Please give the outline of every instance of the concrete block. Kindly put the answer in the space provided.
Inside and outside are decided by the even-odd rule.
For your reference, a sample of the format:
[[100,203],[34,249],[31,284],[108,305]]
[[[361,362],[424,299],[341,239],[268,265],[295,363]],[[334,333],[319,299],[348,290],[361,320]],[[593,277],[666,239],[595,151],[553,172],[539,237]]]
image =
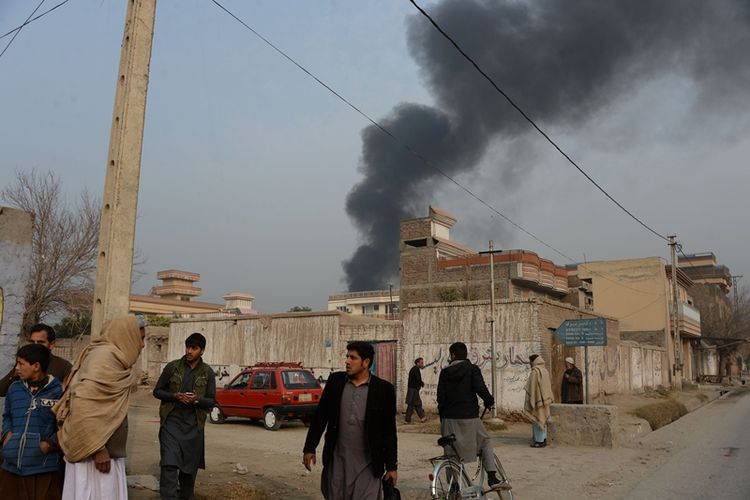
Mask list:
[[618,416],[618,407],[609,405],[584,405],[552,404],[551,409],[551,416],[548,425],[548,438],[552,443],[579,446],[590,446],[612,448],[619,447]]

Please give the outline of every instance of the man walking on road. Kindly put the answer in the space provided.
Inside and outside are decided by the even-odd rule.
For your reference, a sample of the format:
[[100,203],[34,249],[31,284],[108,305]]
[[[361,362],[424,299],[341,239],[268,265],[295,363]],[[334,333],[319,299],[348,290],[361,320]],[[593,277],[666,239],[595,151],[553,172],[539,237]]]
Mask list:
[[581,371],[575,365],[575,360],[571,357],[567,357],[565,360],[566,369],[563,375],[561,390],[561,402],[565,404],[583,404],[583,392],[582,388],[583,378]]
[[206,338],[199,333],[192,333],[185,341],[185,354],[182,358],[172,361],[166,365],[153,391],[154,396],[161,401],[160,410],[160,419],[161,425],[159,433],[161,462],[160,493],[163,500],[175,499],[188,500],[193,498],[195,481],[199,467],[205,469],[205,456],[204,429],[207,412],[214,408],[216,391],[214,371],[201,359],[206,346]]
[[[465,462],[474,462],[481,451],[482,464],[488,476],[488,485],[494,489],[510,489],[510,485],[497,478],[492,441],[487,433],[479,416],[478,396],[483,400],[485,408],[492,408],[496,402],[487,388],[479,367],[467,360],[468,348],[463,342],[456,342],[449,347],[450,364],[440,372],[437,390],[438,411],[441,419],[441,436],[448,436],[452,434],[456,437],[454,446],[461,459]],[[445,454],[453,454],[452,447],[446,447]]]
[[422,423],[427,420],[424,412],[420,395],[420,390],[424,385],[421,376],[421,370],[424,366],[424,359],[420,357],[415,360],[414,366],[410,370],[408,376],[408,380],[406,400],[407,405],[405,419],[406,424],[411,423],[411,418],[414,410]]
[[309,471],[316,462],[316,450],[325,429],[326,433],[322,457],[323,465],[321,480],[321,490],[325,500],[379,500],[383,494],[383,481],[390,481],[394,487],[397,481],[397,450],[395,389],[392,384],[371,374],[369,370],[374,358],[374,349],[370,343],[357,341],[347,344],[346,372],[336,372],[331,374],[328,379],[306,438],[303,451],[303,464]]
[[[54,329],[50,326],[40,323],[31,327],[29,337],[29,343],[42,345],[52,352],[56,338]],[[72,366],[70,362],[51,353],[47,373],[55,377],[62,385],[71,371]],[[11,384],[15,381],[19,380],[14,366],[7,375],[0,380],[0,397],[5,397]]]

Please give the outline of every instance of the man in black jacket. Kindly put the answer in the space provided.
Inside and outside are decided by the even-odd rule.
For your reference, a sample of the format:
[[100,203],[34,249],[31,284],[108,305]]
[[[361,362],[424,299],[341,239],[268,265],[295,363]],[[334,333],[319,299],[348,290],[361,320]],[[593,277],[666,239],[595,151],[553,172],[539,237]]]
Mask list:
[[[465,462],[474,462],[481,450],[482,464],[488,476],[488,485],[492,488],[509,489],[509,485],[497,478],[497,472],[494,461],[494,452],[491,440],[479,416],[478,395],[482,399],[486,408],[491,408],[496,403],[487,388],[479,367],[467,360],[467,346],[460,341],[449,346],[450,364],[441,370],[438,381],[437,394],[438,410],[441,420],[441,436],[454,435],[456,439],[454,446],[461,459]],[[446,447],[445,454],[453,454],[452,447]]]
[[424,366],[424,359],[420,357],[415,360],[414,366],[409,370],[408,379],[406,401],[407,407],[405,417],[405,423],[411,423],[412,414],[415,410],[421,422],[427,421],[424,412],[420,395],[420,390],[424,385],[421,376],[421,370]]
[[369,372],[374,356],[373,346],[366,342],[352,342],[347,345],[346,372],[332,373],[328,379],[307,435],[303,451],[303,464],[309,471],[316,462],[316,450],[325,429],[326,433],[322,457],[323,469],[321,480],[321,490],[326,500],[359,500],[380,499],[382,489],[381,479],[397,484],[397,451],[395,390],[392,384],[373,375]]

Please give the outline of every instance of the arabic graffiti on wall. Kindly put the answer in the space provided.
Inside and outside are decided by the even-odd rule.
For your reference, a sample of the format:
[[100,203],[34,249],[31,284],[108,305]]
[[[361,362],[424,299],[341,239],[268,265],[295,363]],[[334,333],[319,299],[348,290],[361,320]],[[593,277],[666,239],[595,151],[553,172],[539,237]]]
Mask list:
[[242,367],[235,365],[212,365],[211,367],[213,370],[216,377],[216,383],[217,387],[221,387],[221,386],[230,382],[242,369]]
[[[524,343],[520,346],[501,342],[494,353],[497,370],[498,392],[498,406],[506,409],[519,409],[523,406],[525,384],[528,377],[528,356],[534,351],[532,343]],[[449,363],[448,344],[431,344],[414,344],[412,358],[423,357],[425,361],[425,365],[422,371],[422,379],[425,385],[421,392],[422,399],[425,406],[429,408],[436,408],[436,401],[438,377],[441,369],[447,367]],[[491,382],[491,368],[492,354],[489,343],[467,344],[468,350],[468,360],[478,366],[481,370],[486,383],[489,389]]]

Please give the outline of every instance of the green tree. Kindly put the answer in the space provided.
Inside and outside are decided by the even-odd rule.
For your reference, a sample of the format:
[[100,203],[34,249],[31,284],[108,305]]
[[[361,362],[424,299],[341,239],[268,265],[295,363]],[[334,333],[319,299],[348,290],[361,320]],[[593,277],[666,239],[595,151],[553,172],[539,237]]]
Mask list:
[[288,312],[308,312],[312,311],[312,308],[308,306],[294,306],[290,308],[289,307]]

